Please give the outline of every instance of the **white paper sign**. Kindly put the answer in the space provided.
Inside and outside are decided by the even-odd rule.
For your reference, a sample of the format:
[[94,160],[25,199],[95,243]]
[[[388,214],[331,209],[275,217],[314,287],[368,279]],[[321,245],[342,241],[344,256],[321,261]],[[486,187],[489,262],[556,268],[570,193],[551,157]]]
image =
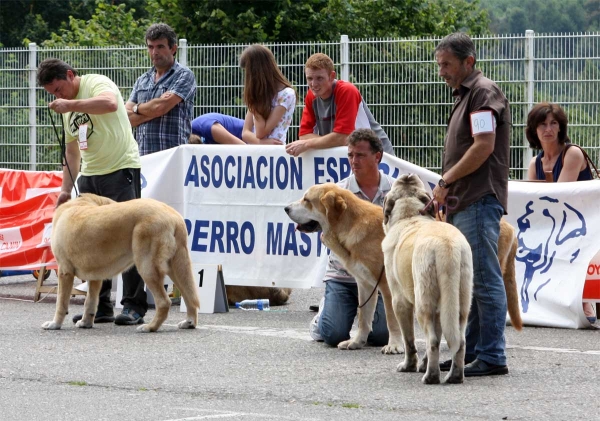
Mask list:
[[471,124],[471,132],[474,137],[479,134],[488,133],[494,133],[496,128],[495,119],[492,112],[493,111],[485,110],[483,111],[474,112],[470,114]]
[[[224,282],[221,269],[219,265],[193,264],[193,271],[200,300],[200,306],[199,313],[211,314],[216,313],[228,312],[229,310]],[[182,296],[180,307],[180,312],[187,312],[187,308],[184,297]]]
[[79,126],[79,142],[80,150],[85,150],[88,148],[87,139],[87,131],[88,127],[86,123],[83,125]]

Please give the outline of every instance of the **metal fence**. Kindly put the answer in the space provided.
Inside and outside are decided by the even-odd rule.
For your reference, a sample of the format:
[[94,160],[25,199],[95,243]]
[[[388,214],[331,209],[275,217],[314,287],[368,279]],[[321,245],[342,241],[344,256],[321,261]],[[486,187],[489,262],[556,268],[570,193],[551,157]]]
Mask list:
[[[433,171],[439,171],[446,124],[452,102],[451,91],[438,76],[433,54],[439,38],[349,40],[345,35],[338,42],[266,44],[273,52],[283,72],[297,88],[299,102],[288,137],[289,141],[295,140],[307,89],[304,77],[304,63],[308,56],[316,52],[324,52],[335,61],[339,79],[352,81],[359,89],[374,115],[389,135],[397,156]],[[474,38],[477,51],[477,65],[487,77],[497,82],[510,100],[513,119],[511,146],[511,178],[522,179],[532,153],[524,136],[524,124],[529,109],[537,102],[549,101],[561,104],[569,117],[569,134],[573,142],[584,146],[594,161],[598,162],[600,150],[600,33],[558,34],[536,34],[528,30],[524,35],[483,36]],[[33,44],[27,49],[0,49],[0,168],[43,170],[59,168],[59,150],[46,105],[53,98],[35,83],[36,64],[49,57],[57,57],[67,61],[82,73],[99,73],[110,77],[120,88],[126,101],[136,79],[151,66],[144,46],[125,47],[40,49]],[[194,72],[198,85],[194,112],[195,116],[208,112],[219,112],[243,118],[246,110],[242,102],[243,75],[239,65],[239,57],[245,45],[189,45],[181,39],[177,58]]]

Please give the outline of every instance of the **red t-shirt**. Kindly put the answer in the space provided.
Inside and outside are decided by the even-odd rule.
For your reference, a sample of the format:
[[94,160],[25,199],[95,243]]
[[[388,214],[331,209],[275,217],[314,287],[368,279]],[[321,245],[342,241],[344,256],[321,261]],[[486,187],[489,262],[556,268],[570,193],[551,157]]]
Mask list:
[[[309,90],[305,98],[305,105],[302,116],[300,127],[299,136],[316,133],[320,136],[328,135],[331,131],[338,133],[348,135],[354,131],[357,117],[362,100],[361,94],[355,86],[350,82],[337,80],[335,84],[332,95],[333,96],[334,108],[327,104],[331,98],[324,100],[315,97],[313,93]],[[332,130],[322,134],[317,119],[315,114],[314,107],[316,107],[320,122],[334,121]],[[331,115],[322,115],[326,109],[335,110]]]

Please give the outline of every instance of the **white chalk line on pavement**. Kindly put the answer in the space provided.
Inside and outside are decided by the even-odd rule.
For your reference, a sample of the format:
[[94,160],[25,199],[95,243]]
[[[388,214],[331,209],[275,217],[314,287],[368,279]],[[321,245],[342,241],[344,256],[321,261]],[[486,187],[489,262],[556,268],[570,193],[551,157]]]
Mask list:
[[199,415],[188,417],[172,419],[166,419],[161,421],[191,421],[202,420],[219,419],[247,417],[266,419],[288,420],[293,421],[319,421],[315,418],[308,418],[288,417],[280,415],[258,413],[242,412],[224,411],[203,409],[199,408],[191,408],[173,407],[174,410],[201,412],[209,412],[209,414],[203,415]]
[[[294,339],[308,341],[313,341],[308,332],[308,327],[306,330],[290,329],[266,328],[257,327],[239,326],[207,325],[197,326],[197,329],[204,330],[216,331],[254,335]],[[560,348],[533,346],[507,345],[507,349],[519,349],[533,351],[559,353],[572,353],[586,355],[600,356],[600,350],[584,350],[569,348]],[[425,339],[416,339],[416,342],[425,343]],[[355,334],[354,330],[350,333]],[[441,342],[445,344],[446,341]]]

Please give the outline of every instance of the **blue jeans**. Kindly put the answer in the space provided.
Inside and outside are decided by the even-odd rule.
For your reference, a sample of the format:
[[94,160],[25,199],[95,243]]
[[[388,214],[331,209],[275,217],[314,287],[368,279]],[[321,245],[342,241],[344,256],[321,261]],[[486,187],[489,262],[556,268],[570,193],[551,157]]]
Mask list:
[[[350,339],[350,331],[357,313],[358,301],[358,289],[356,283],[347,283],[330,280],[326,282],[325,293],[325,298],[318,325],[320,333],[325,343],[331,346],[336,346],[341,342]],[[379,346],[387,345],[389,337],[387,326],[384,306],[381,294],[378,294],[378,300],[372,326],[372,330],[368,337],[367,341],[370,345]]]
[[449,216],[448,221],[462,232],[471,246],[473,257],[473,293],[472,304],[469,315],[466,333],[466,360],[472,360],[476,358],[491,364],[506,365],[506,358],[505,349],[506,343],[504,332],[506,322],[507,304],[505,289],[500,266],[497,255],[500,224],[500,220],[503,214],[503,208],[494,195],[487,195],[458,213]]

